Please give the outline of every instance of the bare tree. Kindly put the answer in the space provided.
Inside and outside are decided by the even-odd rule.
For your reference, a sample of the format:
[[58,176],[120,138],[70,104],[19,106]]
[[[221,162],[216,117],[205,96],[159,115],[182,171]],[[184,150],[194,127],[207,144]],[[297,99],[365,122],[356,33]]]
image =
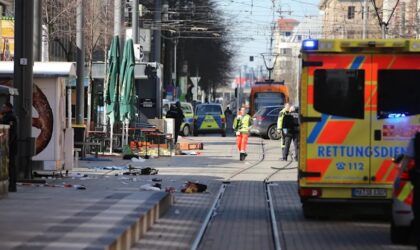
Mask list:
[[75,52],[74,48],[76,33],[75,23],[77,0],[44,0],[42,8],[42,21],[47,34],[46,34],[50,49],[49,60],[60,60],[63,56],[66,61],[73,61]]

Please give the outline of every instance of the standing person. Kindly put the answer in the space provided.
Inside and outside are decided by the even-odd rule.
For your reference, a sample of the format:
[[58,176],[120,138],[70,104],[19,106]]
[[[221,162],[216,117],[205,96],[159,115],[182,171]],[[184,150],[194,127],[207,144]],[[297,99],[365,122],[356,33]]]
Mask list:
[[284,113],[283,122],[284,138],[285,143],[283,152],[284,152],[283,156],[283,160],[287,160],[289,153],[291,142],[293,141],[294,146],[295,150],[294,160],[298,162],[299,146],[299,117],[294,106],[289,107],[289,112]]
[[236,139],[237,146],[240,153],[240,161],[246,160],[245,159],[247,155],[247,153],[246,152],[249,134],[250,128],[252,121],[252,120],[250,115],[246,113],[246,111],[245,107],[242,107],[238,114],[233,123],[233,127],[236,133],[237,138]]
[[172,104],[169,111],[167,113],[166,117],[169,118],[173,118],[175,121],[175,128],[174,134],[175,132],[174,139],[175,144],[177,143],[178,137],[182,123],[184,119],[184,115],[182,110],[181,107],[180,102],[176,102],[176,104],[174,105]]
[[188,83],[187,88],[187,93],[185,97],[187,102],[190,102],[191,103],[193,99],[193,94],[192,90],[194,87],[195,86],[191,83]]
[[285,161],[287,160],[287,156],[286,156],[284,151],[285,147],[285,136],[284,132],[287,132],[287,129],[284,129],[283,126],[283,119],[285,115],[289,113],[290,105],[289,103],[285,103],[284,107],[279,113],[279,114],[277,122],[277,130],[279,130],[281,134],[281,144],[282,156],[282,160]]
[[227,106],[224,112],[225,117],[226,121],[226,124],[227,132],[230,133],[232,128],[232,119],[233,114],[229,107],[230,106]]
[[413,189],[413,202],[412,209],[414,217],[413,220],[414,235],[416,235],[416,242],[417,250],[420,250],[420,236],[419,238],[420,232],[420,132],[417,132],[414,138],[411,142],[413,142],[410,150],[410,145],[406,153],[411,155],[411,156],[415,161],[415,168],[410,175],[413,175],[411,179],[412,179]]
[[9,164],[8,168],[9,176],[9,192],[16,192],[16,183],[17,179],[16,174],[15,158],[17,150],[17,119],[13,111],[13,105],[7,101],[2,107],[0,112],[2,116],[0,122],[1,124],[10,125],[9,134]]

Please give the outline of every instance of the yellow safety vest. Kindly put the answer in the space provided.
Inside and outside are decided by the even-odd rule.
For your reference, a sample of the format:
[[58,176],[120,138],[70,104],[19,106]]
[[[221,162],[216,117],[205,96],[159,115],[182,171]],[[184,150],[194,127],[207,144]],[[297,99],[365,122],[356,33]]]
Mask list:
[[242,133],[249,133],[251,122],[251,116],[247,114],[240,118],[236,117],[234,123],[233,127],[235,131],[238,131]]

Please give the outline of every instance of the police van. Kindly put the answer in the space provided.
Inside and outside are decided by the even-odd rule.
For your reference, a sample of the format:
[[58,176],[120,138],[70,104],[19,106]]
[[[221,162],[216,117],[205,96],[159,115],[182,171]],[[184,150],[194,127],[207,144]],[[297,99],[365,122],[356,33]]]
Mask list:
[[352,202],[390,204],[392,196],[392,184],[397,173],[396,167],[391,158],[404,152],[406,143],[420,128],[420,40],[381,40],[304,40],[302,46],[302,62],[299,92],[301,125],[300,134],[299,171],[298,175],[299,193],[303,206],[304,216],[309,217],[318,211],[311,205],[321,202]]

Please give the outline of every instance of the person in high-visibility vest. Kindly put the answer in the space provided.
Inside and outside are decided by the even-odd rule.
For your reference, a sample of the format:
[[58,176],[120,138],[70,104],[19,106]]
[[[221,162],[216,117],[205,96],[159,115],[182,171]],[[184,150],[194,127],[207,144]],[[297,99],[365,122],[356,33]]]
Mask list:
[[242,107],[234,121],[233,126],[234,129],[236,134],[236,141],[237,147],[240,153],[240,161],[246,160],[245,159],[247,155],[246,151],[247,147],[248,139],[250,131],[250,127],[252,123],[252,119],[250,115],[246,112],[246,108]]
[[[418,250],[420,250],[420,194],[420,132],[417,132],[413,141],[413,150],[411,151],[414,151],[412,155],[415,161],[415,167],[411,174],[413,175],[411,178],[413,186],[413,202],[412,209],[414,217],[413,221],[414,231],[414,235],[416,235],[416,245]],[[410,149],[407,150],[410,151]]]
[[285,161],[287,160],[287,156],[285,153],[285,132],[283,126],[283,119],[285,115],[289,113],[290,108],[290,104],[289,103],[285,103],[284,107],[279,113],[278,119],[277,122],[277,130],[279,130],[281,134],[281,140],[282,160]]

